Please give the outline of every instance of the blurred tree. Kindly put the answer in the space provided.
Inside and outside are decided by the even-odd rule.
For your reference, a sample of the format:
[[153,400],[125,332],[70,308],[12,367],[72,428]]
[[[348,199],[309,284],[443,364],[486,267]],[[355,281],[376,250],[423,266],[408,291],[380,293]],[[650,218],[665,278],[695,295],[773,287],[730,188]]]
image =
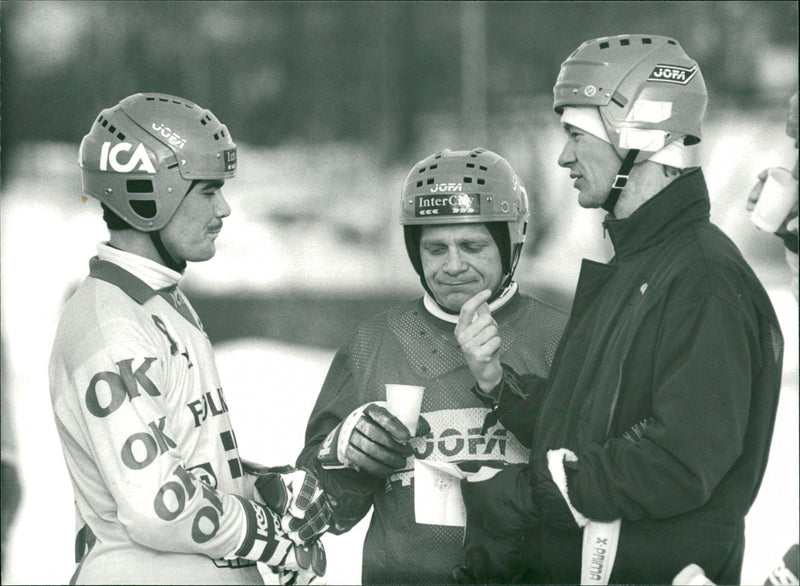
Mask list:
[[[99,1],[89,2],[2,2],[2,147],[6,153],[26,139],[48,139],[78,142],[96,111],[135,91],[159,91],[183,96],[214,109],[242,141],[269,146],[292,140],[320,143],[332,141],[369,142],[387,161],[411,153],[430,119],[463,131],[470,137],[485,137],[497,116],[530,108],[548,97],[560,63],[582,39],[633,31],[674,36],[703,63],[711,92],[749,105],[795,85],[797,45],[797,2],[783,1],[764,3],[728,1],[683,2],[295,2]],[[776,55],[788,56],[788,67],[776,68]]]

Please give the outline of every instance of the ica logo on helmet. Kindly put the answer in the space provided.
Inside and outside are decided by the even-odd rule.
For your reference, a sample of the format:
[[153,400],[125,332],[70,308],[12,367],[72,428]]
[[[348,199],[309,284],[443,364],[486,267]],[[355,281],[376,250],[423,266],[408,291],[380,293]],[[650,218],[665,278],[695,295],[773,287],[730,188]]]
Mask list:
[[674,65],[658,64],[648,77],[648,81],[664,82],[685,85],[693,78],[697,71],[697,66],[687,67],[678,66]]
[[[127,173],[134,171],[143,171],[155,175],[156,171],[143,143],[140,143],[134,148],[132,144],[125,142],[118,143],[112,147],[110,142],[104,142],[101,148],[99,169],[102,171],[107,171],[109,166],[116,172]],[[126,155],[121,158],[121,153],[129,153],[133,148],[133,153],[128,156]]]

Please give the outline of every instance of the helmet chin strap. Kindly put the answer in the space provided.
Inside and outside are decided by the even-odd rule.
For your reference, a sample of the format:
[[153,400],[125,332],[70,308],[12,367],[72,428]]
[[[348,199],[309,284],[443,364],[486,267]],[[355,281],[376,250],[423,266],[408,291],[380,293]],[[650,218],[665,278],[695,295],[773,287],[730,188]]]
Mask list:
[[630,172],[641,149],[630,149],[623,160],[606,201],[600,206],[609,213],[613,213],[614,209],[623,189],[626,185],[629,177]]
[[[429,313],[443,321],[454,324],[458,323],[459,313],[445,308],[438,303],[429,291],[426,290],[423,299],[424,306]],[[505,305],[514,295],[517,292],[518,286],[516,282],[511,281],[508,287],[501,293],[492,297],[488,302],[490,311],[493,313]]]
[[[161,231],[158,230],[153,232],[149,232],[151,240],[161,258],[167,267],[177,272],[182,273],[186,268],[187,264],[185,260],[179,261],[170,254],[163,242],[161,235]],[[190,184],[190,185],[183,197],[185,198],[200,181],[195,178]]]
[[186,261],[177,261],[168,251],[162,240],[160,230],[158,231],[150,232],[150,237],[157,251],[167,267],[182,274],[186,267]]

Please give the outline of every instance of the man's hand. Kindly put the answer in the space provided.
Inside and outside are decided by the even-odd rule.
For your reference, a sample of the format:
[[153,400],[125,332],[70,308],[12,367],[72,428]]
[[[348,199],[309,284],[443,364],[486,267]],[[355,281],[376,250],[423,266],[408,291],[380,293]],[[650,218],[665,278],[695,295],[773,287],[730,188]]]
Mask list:
[[462,305],[459,319],[455,329],[455,335],[467,363],[481,390],[489,392],[502,381],[502,370],[499,351],[501,343],[498,326],[491,314],[487,301],[492,294],[488,289],[478,293]]
[[323,545],[321,541],[317,541],[307,546],[294,545],[288,552],[280,564],[271,566],[261,562],[257,564],[259,572],[266,584],[275,584],[275,578],[279,584],[295,586],[302,585],[322,585],[327,583],[325,577],[327,562]]
[[[388,477],[395,471],[406,466],[407,460],[413,453],[413,449],[408,443],[411,438],[409,429],[386,409],[383,402],[374,402],[363,405],[354,411],[327,436],[318,454],[322,467],[328,469],[349,467],[380,477]],[[416,436],[423,436],[430,432],[430,425],[420,416]]]
[[295,544],[302,545],[316,539],[329,528],[332,514],[322,489],[314,475],[304,470],[286,466],[261,470],[257,475],[255,486],[264,503],[281,516],[281,527]]

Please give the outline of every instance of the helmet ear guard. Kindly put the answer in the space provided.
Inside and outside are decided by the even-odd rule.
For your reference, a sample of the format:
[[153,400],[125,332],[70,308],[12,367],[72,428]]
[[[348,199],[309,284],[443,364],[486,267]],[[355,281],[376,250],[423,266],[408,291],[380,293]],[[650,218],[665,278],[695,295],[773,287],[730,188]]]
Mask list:
[[234,177],[237,165],[236,147],[226,127],[210,112],[185,99],[163,94],[135,94],[124,99],[115,106],[102,111],[81,143],[79,157],[84,194],[97,198],[134,229],[146,232],[156,232],[167,224],[194,182],[200,180],[223,180]]

